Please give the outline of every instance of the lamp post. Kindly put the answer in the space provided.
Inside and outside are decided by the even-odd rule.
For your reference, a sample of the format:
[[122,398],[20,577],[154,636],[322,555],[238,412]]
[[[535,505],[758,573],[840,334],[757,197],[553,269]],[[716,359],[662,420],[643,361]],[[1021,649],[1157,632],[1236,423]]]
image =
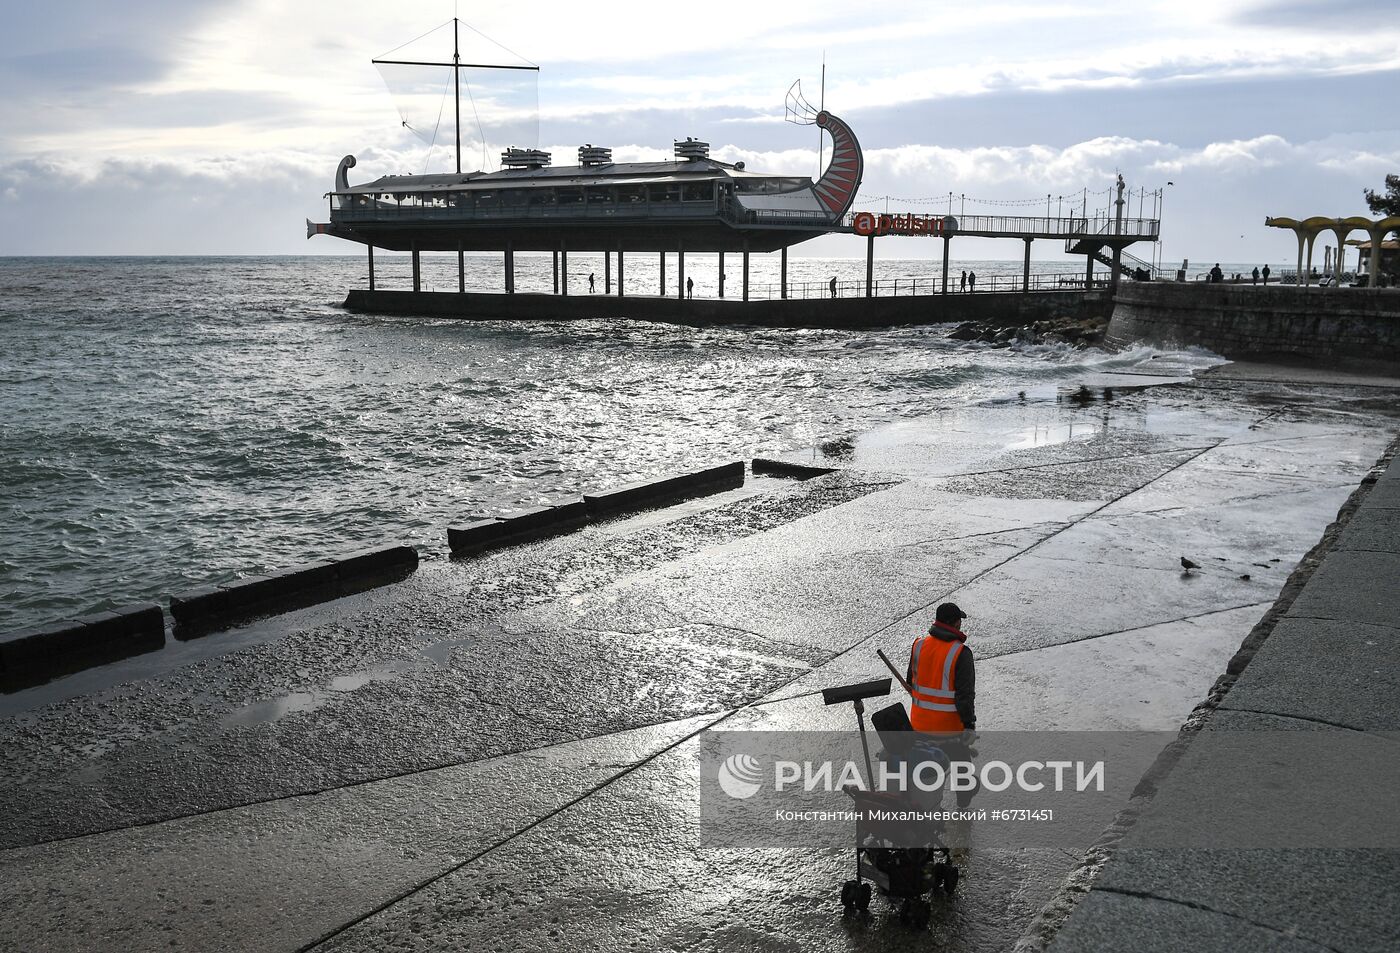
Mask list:
[[1159,190],[1157,216],[1159,224],[1157,245],[1158,251],[1158,260],[1157,264],[1158,270],[1162,269],[1160,265],[1162,258],[1161,231],[1161,224],[1162,212],[1164,208],[1165,196],[1165,188],[1174,186],[1174,182],[1169,180],[1163,188]]

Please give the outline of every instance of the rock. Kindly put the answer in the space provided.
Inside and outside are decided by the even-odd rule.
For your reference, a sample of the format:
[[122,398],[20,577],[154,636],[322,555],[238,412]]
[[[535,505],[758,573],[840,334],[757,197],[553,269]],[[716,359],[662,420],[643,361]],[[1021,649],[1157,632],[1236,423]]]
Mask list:
[[947,335],[950,339],[962,341],[970,341],[977,340],[984,330],[973,322],[964,322]]

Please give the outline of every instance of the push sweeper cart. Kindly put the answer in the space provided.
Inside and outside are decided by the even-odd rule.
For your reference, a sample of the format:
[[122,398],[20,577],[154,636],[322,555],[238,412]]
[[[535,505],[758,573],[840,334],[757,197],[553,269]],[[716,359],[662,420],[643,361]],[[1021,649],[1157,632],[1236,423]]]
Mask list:
[[[901,923],[919,930],[928,927],[931,910],[929,895],[939,887],[951,895],[958,885],[959,869],[951,863],[942,821],[929,821],[913,826],[906,822],[891,824],[871,819],[873,811],[881,814],[937,811],[941,803],[941,790],[931,792],[875,791],[875,774],[865,730],[865,699],[889,695],[892,680],[888,678],[822,690],[825,705],[854,703],[867,770],[867,791],[849,787],[845,789],[859,814],[856,827],[856,877],[843,883],[840,896],[845,915],[868,911],[873,885],[897,907]],[[903,704],[898,702],[873,713],[871,721],[884,748],[880,755],[893,770],[906,763],[911,766],[904,776],[912,776],[912,764],[934,761],[947,770],[949,759],[940,749],[914,732]]]

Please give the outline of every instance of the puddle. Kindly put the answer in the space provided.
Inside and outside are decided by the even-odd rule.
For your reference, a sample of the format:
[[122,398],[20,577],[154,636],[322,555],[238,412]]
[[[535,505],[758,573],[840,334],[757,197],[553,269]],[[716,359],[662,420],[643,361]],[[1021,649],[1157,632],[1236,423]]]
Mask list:
[[1035,425],[1016,435],[1017,439],[1004,445],[1006,449],[1022,449],[1049,446],[1073,441],[1091,439],[1103,431],[1098,425],[1072,421],[1067,423],[1059,424]]
[[397,662],[333,678],[327,688],[311,688],[252,703],[225,716],[222,720],[223,727],[242,727],[275,722],[289,715],[313,711],[330,701],[344,696],[374,682],[390,680],[415,668],[411,663]]
[[330,697],[327,693],[318,691],[292,692],[293,693],[251,704],[228,715],[221,721],[224,727],[248,726],[275,722],[290,714],[312,711],[321,706]]

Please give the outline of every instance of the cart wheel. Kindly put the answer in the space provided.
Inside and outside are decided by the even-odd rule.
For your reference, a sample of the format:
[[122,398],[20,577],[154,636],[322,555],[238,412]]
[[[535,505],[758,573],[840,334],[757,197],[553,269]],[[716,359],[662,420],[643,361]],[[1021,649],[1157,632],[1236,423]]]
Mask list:
[[945,872],[943,879],[943,886],[946,893],[951,894],[955,893],[960,877],[960,870],[956,866],[949,864]]
[[840,897],[841,903],[846,912],[849,913],[855,905],[858,894],[858,884],[852,880],[848,880],[842,884]]
[[932,865],[930,878],[932,887],[936,889],[944,884],[948,869],[950,865],[941,861]]
[[871,888],[869,883],[862,882],[858,887],[855,897],[855,905],[857,909],[863,912],[867,910],[871,899],[872,893]]

